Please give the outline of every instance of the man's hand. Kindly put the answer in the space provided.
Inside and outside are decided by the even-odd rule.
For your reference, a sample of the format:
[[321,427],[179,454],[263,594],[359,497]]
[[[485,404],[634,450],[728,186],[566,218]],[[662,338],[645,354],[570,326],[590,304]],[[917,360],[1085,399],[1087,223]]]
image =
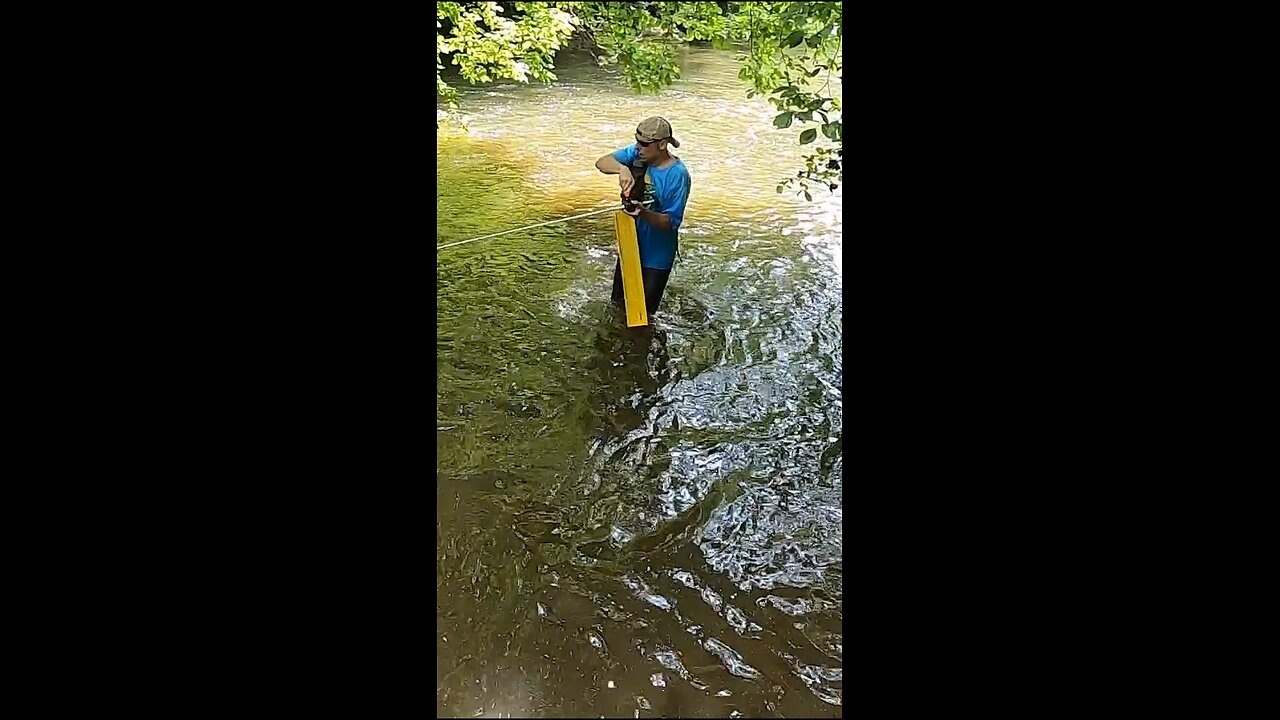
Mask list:
[[639,217],[644,210],[644,208],[637,204],[632,207],[634,207],[634,211],[627,209],[626,205],[623,206],[623,212],[633,217]]
[[635,180],[628,167],[625,172],[619,173],[619,183],[621,191],[625,196],[635,185]]

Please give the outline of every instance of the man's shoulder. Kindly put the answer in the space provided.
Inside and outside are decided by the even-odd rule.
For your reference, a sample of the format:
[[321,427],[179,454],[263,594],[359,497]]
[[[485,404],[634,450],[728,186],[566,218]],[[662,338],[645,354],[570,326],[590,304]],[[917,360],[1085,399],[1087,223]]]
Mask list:
[[687,178],[689,175],[688,169],[681,158],[676,157],[673,162],[669,165],[660,169],[664,176],[669,177],[683,177]]

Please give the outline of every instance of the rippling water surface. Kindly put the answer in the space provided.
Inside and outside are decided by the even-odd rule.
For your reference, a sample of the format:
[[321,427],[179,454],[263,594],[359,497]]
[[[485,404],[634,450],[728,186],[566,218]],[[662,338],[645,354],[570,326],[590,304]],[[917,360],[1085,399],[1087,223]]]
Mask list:
[[628,143],[637,120],[659,114],[671,120],[693,183],[681,237],[681,255],[651,330],[632,332],[608,302],[614,260],[612,218],[607,214],[442,250],[437,263],[437,713],[443,716],[840,716],[842,692],[841,214],[839,192],[814,194],[814,203],[774,193],[779,176],[799,166],[798,129],[774,130],[772,106],[746,97],[732,52],[690,49],[683,57],[684,80],[658,96],[635,97],[615,75],[575,58],[562,58],[554,87],[506,85],[464,91],[465,134],[444,129],[438,134],[438,245],[617,204],[617,179],[594,170],[594,159]]

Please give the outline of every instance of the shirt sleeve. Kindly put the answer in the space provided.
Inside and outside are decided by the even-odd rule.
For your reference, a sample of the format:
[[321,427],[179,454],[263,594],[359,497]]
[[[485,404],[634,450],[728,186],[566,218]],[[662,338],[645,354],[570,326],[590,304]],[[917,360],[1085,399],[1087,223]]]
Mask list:
[[676,177],[671,178],[672,181],[662,188],[660,198],[662,209],[670,218],[673,231],[679,228],[682,223],[686,205],[691,185],[691,179],[687,171],[683,171]]
[[631,165],[635,158],[637,153],[637,147],[633,144],[612,153],[612,157],[623,165]]

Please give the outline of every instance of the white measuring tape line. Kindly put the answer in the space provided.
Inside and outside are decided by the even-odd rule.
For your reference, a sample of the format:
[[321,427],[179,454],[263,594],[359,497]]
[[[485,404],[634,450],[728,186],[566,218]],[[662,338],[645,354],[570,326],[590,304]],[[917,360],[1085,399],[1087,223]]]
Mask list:
[[619,207],[611,207],[604,209],[585,213],[569,217],[539,223],[528,226],[505,231],[466,240],[441,245],[436,248],[438,250],[482,240],[553,224],[583,218],[608,212],[613,212],[620,209]]

